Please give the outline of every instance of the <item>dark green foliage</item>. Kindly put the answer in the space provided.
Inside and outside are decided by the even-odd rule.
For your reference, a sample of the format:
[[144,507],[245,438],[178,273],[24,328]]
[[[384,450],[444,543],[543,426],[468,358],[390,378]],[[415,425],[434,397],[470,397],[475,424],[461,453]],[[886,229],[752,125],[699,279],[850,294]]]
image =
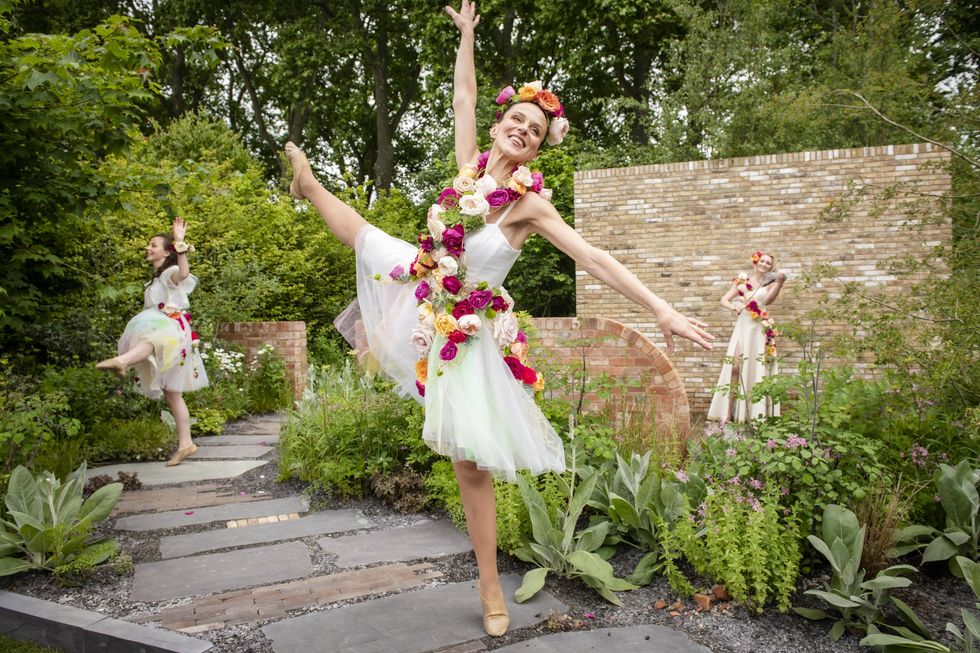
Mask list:
[[273,348],[268,346],[260,349],[252,366],[249,382],[250,413],[271,413],[291,406],[293,394],[287,375],[287,370],[283,357]]

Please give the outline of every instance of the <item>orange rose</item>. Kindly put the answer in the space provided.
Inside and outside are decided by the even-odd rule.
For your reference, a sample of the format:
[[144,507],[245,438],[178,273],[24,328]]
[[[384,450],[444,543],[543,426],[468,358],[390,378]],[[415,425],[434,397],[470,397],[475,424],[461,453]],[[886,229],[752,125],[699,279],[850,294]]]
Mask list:
[[415,370],[417,379],[420,383],[425,384],[427,383],[427,370],[428,364],[427,359],[421,359],[416,362]]
[[546,90],[538,91],[534,98],[539,105],[549,113],[553,113],[559,109],[561,105],[559,100],[556,95]]
[[545,383],[544,376],[537,372],[537,377],[532,387],[534,392],[539,392],[543,391]]

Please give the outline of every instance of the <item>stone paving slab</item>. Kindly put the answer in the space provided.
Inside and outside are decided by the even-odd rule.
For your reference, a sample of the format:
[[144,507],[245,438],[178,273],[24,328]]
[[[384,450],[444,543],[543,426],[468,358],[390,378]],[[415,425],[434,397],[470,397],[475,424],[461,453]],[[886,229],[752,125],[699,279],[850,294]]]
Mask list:
[[230,435],[242,435],[265,436],[279,436],[282,423],[276,422],[267,422],[263,423],[241,424],[237,426],[232,430],[226,431]]
[[298,496],[262,501],[227,504],[202,508],[194,510],[182,510],[134,515],[117,519],[115,526],[116,530],[144,531],[175,528],[192,525],[205,524],[216,521],[225,521],[253,517],[286,514],[294,512],[305,512],[309,509],[307,502]]
[[433,570],[430,563],[411,566],[396,564],[334,574],[258,588],[248,591],[227,593],[195,599],[189,604],[163,610],[160,617],[164,627],[185,632],[201,632],[232,625],[286,616],[286,611],[378,594],[401,591],[422,586],[429,580],[441,577],[441,572]]
[[71,653],[86,651],[123,651],[149,653],[201,653],[213,647],[210,642],[158,629],[106,617],[98,613],[0,590],[0,631],[17,640],[28,641]]
[[494,650],[504,653],[560,653],[594,651],[605,653],[633,653],[640,651],[647,653],[711,653],[710,649],[695,643],[684,633],[664,626],[650,625],[640,625],[627,627],[598,629],[594,630],[556,633],[502,647]]
[[268,463],[268,461],[251,460],[247,461],[197,461],[191,458],[174,467],[166,467],[165,462],[129,463],[94,467],[87,470],[86,479],[102,474],[106,474],[115,479],[119,471],[137,474],[143,486],[166,485],[189,482],[234,478],[246,472]]
[[223,435],[207,436],[198,437],[193,441],[199,446],[222,445],[273,445],[278,443],[280,438],[278,434],[270,435],[224,434]]
[[336,563],[338,567],[352,567],[381,562],[393,562],[445,556],[472,551],[472,547],[468,537],[460,532],[448,521],[433,521],[418,525],[380,530],[372,533],[339,537],[320,538],[317,542],[323,550],[338,556]]
[[[262,628],[263,633],[272,641],[272,648],[277,653],[323,650],[323,642],[330,642],[331,653],[424,653],[486,637],[482,625],[482,612],[475,581],[449,584],[372,600],[332,610],[308,614],[275,622]],[[568,610],[566,606],[543,590],[524,604],[513,603],[513,594],[523,580],[520,576],[509,574],[501,577],[501,584],[508,601],[512,629],[527,627],[545,620],[550,611],[562,613]]]
[[143,563],[136,566],[130,598],[134,601],[158,601],[226,591],[233,589],[294,579],[311,574],[313,570],[306,545],[299,541],[281,544],[156,562]]
[[200,445],[194,455],[195,459],[203,460],[210,459],[256,459],[261,457],[274,450],[271,446],[250,444],[248,445],[220,445],[216,446]]
[[233,547],[240,547],[263,543],[268,543],[328,533],[343,532],[372,527],[376,525],[364,516],[360,510],[346,509],[348,510],[329,510],[311,514],[301,519],[244,527],[228,528],[200,533],[195,533],[164,537],[160,541],[161,557],[165,559],[190,555],[201,552]]
[[214,484],[206,484],[126,491],[122,494],[113,511],[113,516],[126,513],[133,513],[149,511],[164,511],[195,508],[234,503],[268,500],[270,496],[236,492],[231,487]]

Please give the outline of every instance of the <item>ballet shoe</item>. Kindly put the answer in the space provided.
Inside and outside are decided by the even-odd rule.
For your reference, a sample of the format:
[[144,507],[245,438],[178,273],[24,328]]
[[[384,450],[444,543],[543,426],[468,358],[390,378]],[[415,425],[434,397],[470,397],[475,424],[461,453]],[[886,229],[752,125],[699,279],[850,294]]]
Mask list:
[[102,370],[108,370],[112,372],[121,379],[126,377],[126,365],[117,357],[104,360],[96,364],[96,368]]
[[312,170],[305,154],[297,145],[290,141],[285,144],[285,154],[289,162],[292,169],[292,179],[289,186],[289,192],[292,197],[299,199],[304,199],[300,185],[300,179],[304,169]]
[[509,626],[509,615],[505,600],[502,593],[497,599],[486,599],[478,586],[483,612],[483,626],[486,633],[492,637],[501,637],[506,633]]
[[197,451],[198,447],[193,443],[189,446],[178,449],[173,456],[166,464],[166,466],[177,466],[187,458]]

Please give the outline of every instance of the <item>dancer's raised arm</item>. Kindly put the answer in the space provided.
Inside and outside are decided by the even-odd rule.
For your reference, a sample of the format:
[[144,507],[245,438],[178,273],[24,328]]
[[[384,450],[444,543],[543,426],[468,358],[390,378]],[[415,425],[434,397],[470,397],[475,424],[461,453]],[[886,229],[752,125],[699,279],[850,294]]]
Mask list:
[[449,6],[445,7],[446,12],[451,16],[460,33],[460,42],[455,63],[453,103],[455,138],[455,150],[457,167],[461,169],[465,164],[475,162],[479,153],[477,144],[476,113],[477,89],[474,58],[475,29],[481,17],[476,14],[475,2],[463,0],[459,13]]
[[674,335],[690,340],[706,349],[711,349],[714,336],[705,331],[706,324],[696,319],[684,316],[655,294],[621,263],[608,253],[590,244],[564,221],[552,205],[536,195],[526,198],[534,203],[533,210],[538,217],[531,220],[533,230],[575,260],[578,265],[591,276],[606,284],[628,299],[653,313],[664,336],[668,353],[674,351]]

